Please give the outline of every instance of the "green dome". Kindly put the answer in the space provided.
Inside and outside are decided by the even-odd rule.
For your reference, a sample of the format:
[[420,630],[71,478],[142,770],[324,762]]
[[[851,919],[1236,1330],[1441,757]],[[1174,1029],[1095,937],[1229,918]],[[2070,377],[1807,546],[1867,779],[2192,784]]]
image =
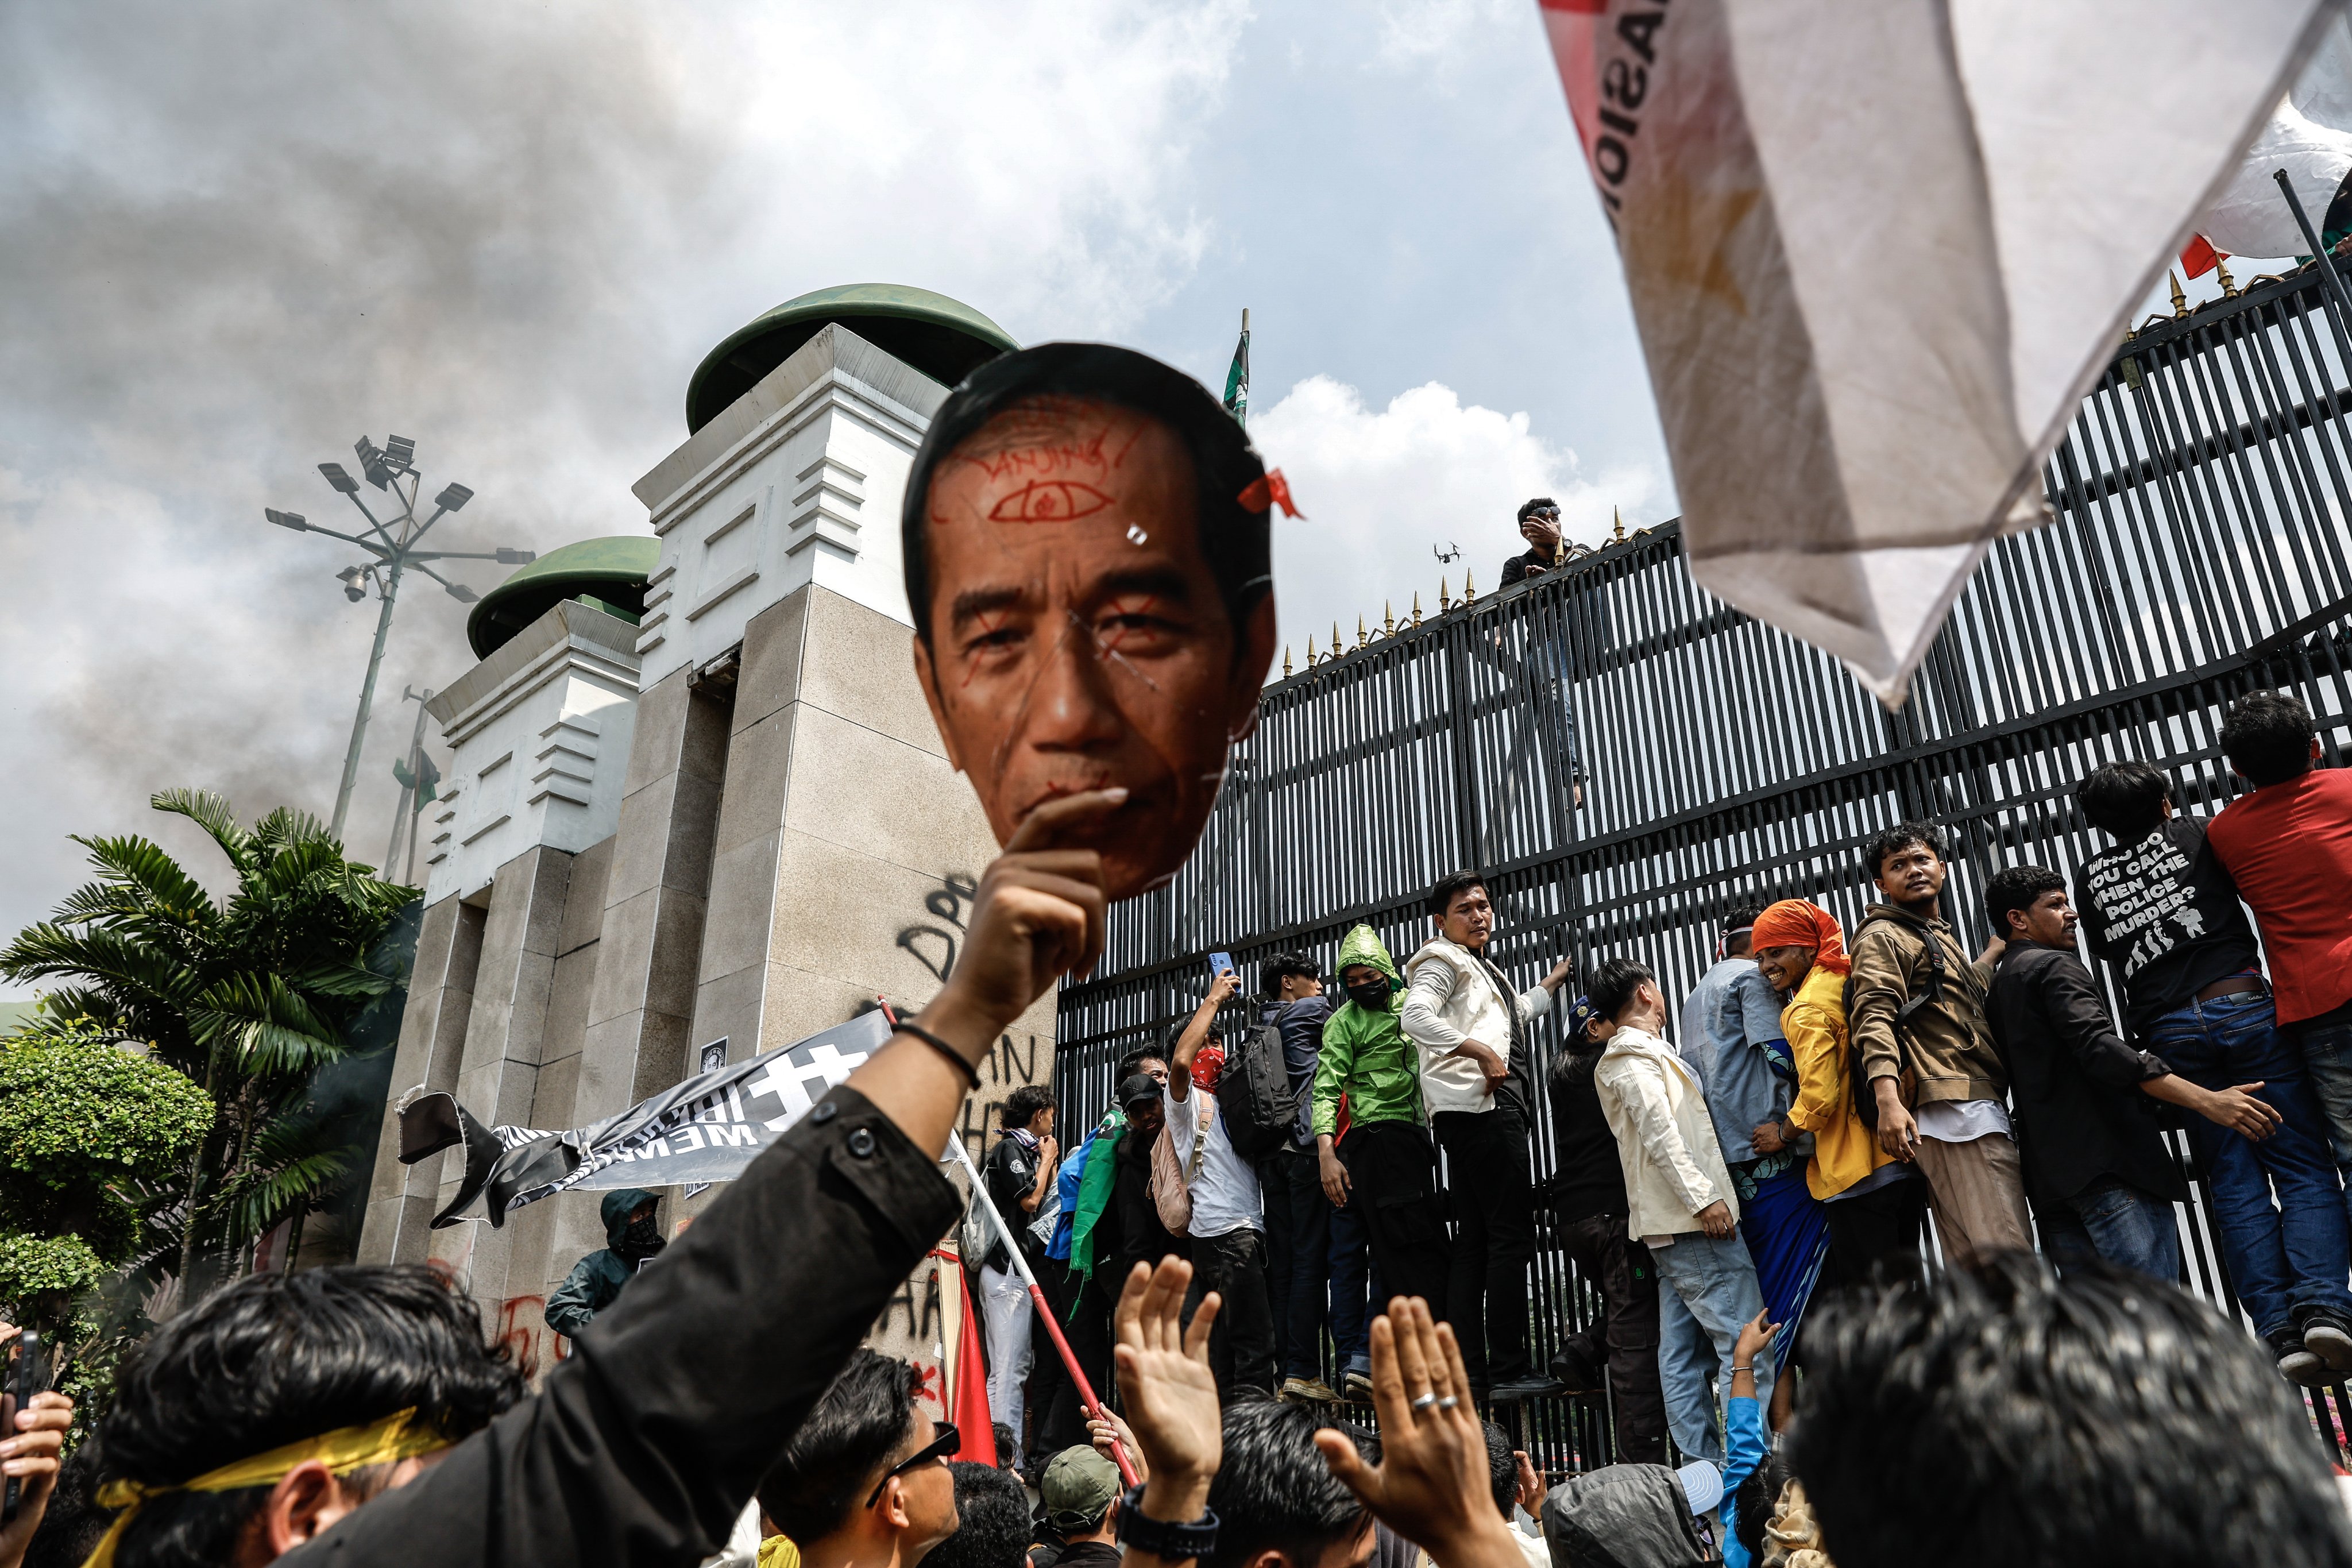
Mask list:
[[659,541],[656,537],[630,535],[585,540],[557,549],[523,566],[482,597],[467,618],[467,637],[476,657],[485,658],[562,601],[587,595],[633,619],[642,615],[648,580],[659,559]]
[[891,355],[945,385],[953,386],[979,364],[1019,345],[992,321],[968,305],[927,289],[892,284],[862,284],[826,289],[804,294],[771,310],[726,339],[703,360],[689,384],[687,403],[688,431],[698,431],[748,391],[830,322],[840,322]]

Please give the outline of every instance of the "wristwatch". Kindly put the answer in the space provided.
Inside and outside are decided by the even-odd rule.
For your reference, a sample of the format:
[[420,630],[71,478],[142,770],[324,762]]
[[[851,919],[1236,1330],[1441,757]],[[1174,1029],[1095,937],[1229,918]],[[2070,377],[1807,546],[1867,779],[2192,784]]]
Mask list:
[[1206,1557],[1215,1550],[1218,1529],[1217,1516],[1204,1506],[1202,1517],[1187,1524],[1150,1519],[1141,1512],[1142,1485],[1137,1485],[1122,1496],[1116,1529],[1116,1539],[1120,1545],[1171,1562]]

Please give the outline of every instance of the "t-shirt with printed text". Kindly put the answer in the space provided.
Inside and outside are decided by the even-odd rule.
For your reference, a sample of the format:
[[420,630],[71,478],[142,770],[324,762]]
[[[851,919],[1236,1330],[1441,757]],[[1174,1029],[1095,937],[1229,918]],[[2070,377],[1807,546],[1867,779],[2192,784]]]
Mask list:
[[2077,873],[2074,893],[2088,952],[2115,965],[2125,987],[2126,1028],[2133,1037],[2145,1037],[2159,1018],[2189,1005],[2204,987],[2231,975],[2258,969],[2256,940],[2230,877],[2208,843],[2203,822],[2176,816],[2139,841],[2118,845],[2092,857]]

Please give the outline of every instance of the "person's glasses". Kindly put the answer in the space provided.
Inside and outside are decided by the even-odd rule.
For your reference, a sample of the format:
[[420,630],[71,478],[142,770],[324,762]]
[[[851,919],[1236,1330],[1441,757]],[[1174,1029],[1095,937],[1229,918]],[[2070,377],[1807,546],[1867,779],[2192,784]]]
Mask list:
[[951,1424],[940,1423],[936,1427],[937,1435],[932,1442],[886,1471],[866,1501],[865,1508],[871,1509],[878,1501],[889,1480],[906,1474],[934,1461],[949,1459],[960,1449],[961,1440],[957,1428]]
[[1561,515],[1558,509],[1538,509],[1528,514],[1530,520],[1551,521],[1558,521]]

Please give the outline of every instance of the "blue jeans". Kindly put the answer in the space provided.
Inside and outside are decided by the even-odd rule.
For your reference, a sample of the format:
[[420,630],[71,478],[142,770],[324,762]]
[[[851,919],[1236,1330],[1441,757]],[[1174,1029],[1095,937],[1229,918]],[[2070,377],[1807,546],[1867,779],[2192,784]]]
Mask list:
[[1328,1223],[1328,1300],[1330,1332],[1342,1375],[1351,1371],[1370,1376],[1369,1340],[1371,1290],[1369,1235],[1352,1201],[1348,1206],[1331,1209]]
[[2328,1120],[2298,1057],[2277,1029],[2272,1000],[2267,994],[2242,994],[2189,1005],[2160,1018],[2149,1032],[2146,1047],[2189,1080],[2212,1090],[2260,1080],[2258,1096],[2281,1113],[2281,1127],[2258,1143],[2197,1116],[2188,1121],[2220,1223],[2222,1249],[2239,1298],[2259,1331],[2266,1335],[2290,1329],[2295,1307],[2321,1307],[2352,1316],[2352,1296],[2346,1284],[2352,1251],[2341,1182],[2330,1147]]
[[2121,1180],[2104,1177],[2076,1194],[2057,1210],[2040,1214],[2045,1247],[2063,1271],[2095,1258],[2144,1273],[2170,1285],[2180,1281],[2179,1237],[2173,1203]]
[[1278,1370],[1285,1378],[1314,1379],[1320,1376],[1322,1338],[1327,1300],[1328,1227],[1332,1210],[1320,1184],[1318,1162],[1313,1152],[1284,1149],[1264,1158],[1258,1165],[1266,1229],[1267,1289],[1276,1332]]
[[[1763,1310],[1764,1303],[1751,1254],[1736,1231],[1729,1237],[1715,1240],[1696,1232],[1677,1236],[1672,1246],[1652,1249],[1664,1288],[1659,1292],[1659,1370],[1671,1434],[1685,1458],[1702,1458],[1721,1467],[1725,1457],[1719,1414],[1729,1403],[1734,1349],[1740,1329]],[[1758,1400],[1769,1404],[1773,1371],[1769,1351],[1754,1365]]]
[[2334,1023],[2320,1026],[2291,1026],[2304,1070],[2307,1072],[2325,1116],[2336,1164],[2352,1173],[2352,1023]]

